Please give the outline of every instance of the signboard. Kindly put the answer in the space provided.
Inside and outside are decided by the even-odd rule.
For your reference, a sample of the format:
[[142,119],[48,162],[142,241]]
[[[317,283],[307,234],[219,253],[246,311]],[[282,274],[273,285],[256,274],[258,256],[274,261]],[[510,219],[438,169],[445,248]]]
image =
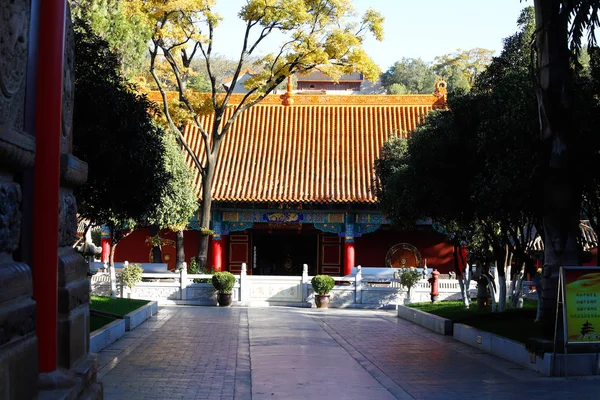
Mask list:
[[584,343],[600,343],[600,267],[561,267],[561,277],[560,275],[562,287],[558,289],[562,291],[562,298],[564,302],[564,317],[565,342],[569,344]]

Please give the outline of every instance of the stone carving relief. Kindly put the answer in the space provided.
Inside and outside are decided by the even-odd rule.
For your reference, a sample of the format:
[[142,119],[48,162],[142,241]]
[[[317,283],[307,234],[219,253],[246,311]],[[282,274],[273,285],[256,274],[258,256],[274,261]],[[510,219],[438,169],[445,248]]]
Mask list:
[[69,191],[61,190],[59,202],[59,247],[66,246],[71,246],[76,241],[77,219],[77,209],[76,200],[73,194]]
[[5,344],[20,337],[23,337],[29,334],[33,334],[35,330],[35,304],[32,300],[28,300],[27,304],[24,308],[18,309],[15,308],[4,315],[0,323],[0,346]]
[[21,219],[20,205],[21,199],[21,190],[19,185],[15,183],[0,183],[0,252],[4,252],[13,253],[17,248],[19,243]]
[[22,130],[23,123],[22,119],[16,119],[22,113],[27,62],[30,2],[26,0],[15,0],[0,2],[0,125],[7,125]]
[[70,153],[72,150],[72,127],[74,108],[74,46],[74,35],[73,26],[71,20],[69,8],[67,6],[67,15],[65,29],[65,42],[64,55],[63,78],[62,109],[62,125],[61,148],[61,153]]

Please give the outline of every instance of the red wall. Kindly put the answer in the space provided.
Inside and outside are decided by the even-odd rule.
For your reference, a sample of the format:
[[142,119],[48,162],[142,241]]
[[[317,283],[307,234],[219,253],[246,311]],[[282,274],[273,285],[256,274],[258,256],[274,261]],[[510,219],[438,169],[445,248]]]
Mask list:
[[[146,263],[150,262],[149,256],[150,252],[150,246],[145,243],[146,238],[150,236],[150,232],[148,228],[139,228],[119,242],[116,249],[115,256],[115,261],[120,262],[126,261],[138,263]],[[197,255],[199,232],[192,230],[187,230],[184,234],[184,242],[185,258],[189,266],[190,258]],[[166,245],[162,247],[163,262],[167,263],[170,269],[175,269],[176,259],[176,250],[175,246]],[[160,232],[160,238],[176,241],[176,233],[169,230],[164,230]],[[227,256],[226,240],[223,244],[223,256],[225,261]],[[211,248],[209,242],[209,249],[208,260],[211,260]],[[168,254],[169,260],[164,259]]]
[[[447,273],[453,269],[453,247],[445,242],[445,236],[434,231],[422,231],[400,232],[392,230],[381,230],[355,239],[355,264],[365,267],[385,267],[385,258],[388,251],[391,247],[399,243],[408,243],[416,247],[421,254],[422,258],[427,260],[427,266],[431,268],[437,268],[440,273]],[[144,242],[150,235],[149,229],[140,227],[120,242],[116,248],[115,261],[126,261],[140,263],[149,263],[150,246]],[[191,257],[197,255],[199,231],[187,230],[184,236],[185,257],[188,264]],[[167,263],[170,269],[175,269],[176,251],[174,246],[162,246],[163,262]],[[228,235],[223,237],[223,268],[228,269],[229,251]],[[169,239],[175,241],[175,233],[165,229],[159,235],[164,239]],[[210,264],[211,256],[211,247],[209,243],[209,250],[208,259]],[[166,255],[170,257],[169,261],[164,260]]]
[[385,267],[385,258],[388,251],[392,246],[401,243],[408,243],[416,247],[421,254],[422,258],[426,259],[428,268],[437,268],[440,273],[447,273],[454,270],[453,247],[445,242],[445,236],[436,232],[430,231],[422,231],[400,232],[389,230],[380,230],[355,239],[355,264],[365,267]]

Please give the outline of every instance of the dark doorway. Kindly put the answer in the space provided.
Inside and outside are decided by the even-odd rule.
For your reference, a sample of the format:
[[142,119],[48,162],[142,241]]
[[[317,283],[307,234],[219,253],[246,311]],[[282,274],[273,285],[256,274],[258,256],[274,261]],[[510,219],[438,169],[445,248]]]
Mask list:
[[316,271],[317,255],[317,235],[313,233],[311,234],[299,234],[295,232],[277,231],[273,229],[272,233],[262,232],[253,232],[253,269],[252,273],[255,275],[289,275],[300,276],[302,272],[303,263],[309,265],[309,275]]

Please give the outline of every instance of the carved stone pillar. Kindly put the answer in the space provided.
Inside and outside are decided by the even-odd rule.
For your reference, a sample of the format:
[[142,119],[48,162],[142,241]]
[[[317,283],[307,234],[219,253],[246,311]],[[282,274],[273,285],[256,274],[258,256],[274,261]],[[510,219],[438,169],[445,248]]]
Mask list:
[[76,240],[77,218],[77,205],[73,192],[74,188],[85,183],[87,176],[87,164],[77,159],[71,154],[72,148],[72,123],[74,103],[74,43],[73,28],[69,17],[65,31],[65,47],[63,89],[61,155],[61,185],[59,203],[59,235],[58,286],[58,364],[61,368],[72,369],[76,363],[84,359],[89,352],[89,283],[87,277],[88,269],[84,259],[72,246]]
[[35,151],[35,139],[24,131],[26,76],[29,36],[30,2],[26,0],[0,2],[0,87],[0,399],[33,398],[37,395],[36,383],[38,375],[37,350],[38,343],[35,334],[35,316],[36,306],[32,298],[33,284],[30,266],[18,260],[17,251],[20,246],[22,187],[18,178],[22,171],[33,166]]

